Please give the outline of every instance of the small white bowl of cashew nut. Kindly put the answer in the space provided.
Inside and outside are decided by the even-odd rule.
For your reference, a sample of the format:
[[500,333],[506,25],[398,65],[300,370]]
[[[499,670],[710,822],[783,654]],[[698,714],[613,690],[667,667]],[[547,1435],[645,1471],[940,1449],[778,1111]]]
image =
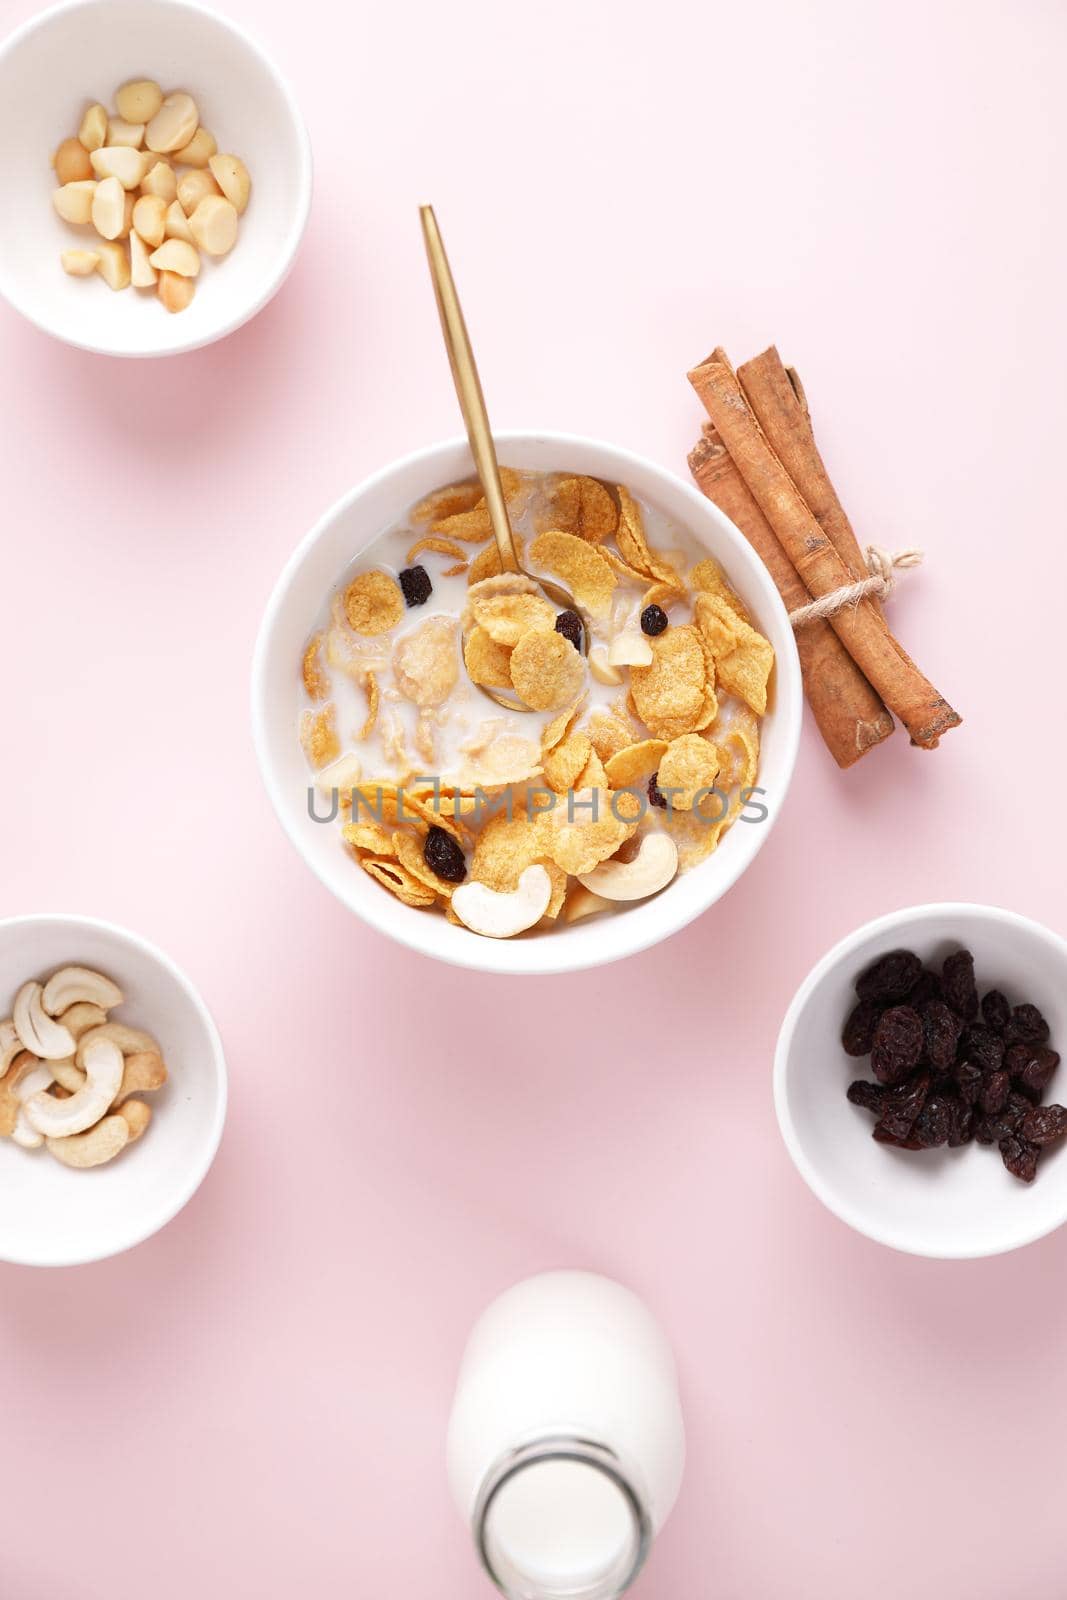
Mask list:
[[204,1003],[186,978],[163,953],[126,930],[92,918],[37,914],[0,922],[0,1260],[26,1265],[63,1266],[103,1259],[143,1241],[171,1220],[195,1193],[214,1159],[226,1115],[227,1077],[221,1038]]

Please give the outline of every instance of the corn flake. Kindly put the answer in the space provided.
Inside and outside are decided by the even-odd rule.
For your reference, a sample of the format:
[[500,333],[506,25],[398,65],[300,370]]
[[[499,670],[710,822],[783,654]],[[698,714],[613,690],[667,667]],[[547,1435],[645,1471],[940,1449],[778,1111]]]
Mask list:
[[666,583],[674,588],[685,588],[678,574],[663,557],[652,551],[647,542],[640,507],[625,487],[619,486],[617,490],[620,506],[620,512],[616,540],[621,555],[628,564],[646,577]]
[[510,648],[496,642],[483,626],[475,626],[464,642],[464,659],[468,674],[473,683],[490,688],[511,688]]
[[[634,834],[637,820],[621,820],[612,809],[612,794],[605,790],[575,791],[572,809],[570,800],[547,815],[549,821],[548,854],[567,874],[578,875],[589,872],[602,861],[613,855]],[[628,802],[637,803],[634,796],[621,796],[616,808],[625,815],[624,809]],[[596,811],[589,809],[595,798]]]
[[702,593],[697,596],[694,606],[696,621],[708,650],[713,658],[718,679],[726,690],[739,696],[758,716],[766,712],[768,679],[774,662],[774,648],[718,594]]
[[476,839],[470,866],[470,877],[499,892],[509,892],[516,888],[522,871],[547,857],[550,830],[548,813],[541,812],[531,816],[525,807],[516,806],[510,818],[504,810],[489,818]]
[[411,513],[411,520],[417,523],[436,521],[473,509],[483,497],[480,482],[446,486],[436,491],[419,503]]
[[414,908],[425,908],[433,905],[436,900],[435,891],[416,878],[394,859],[384,859],[368,856],[360,856],[359,863],[363,870],[386,888],[403,903]]
[[342,829],[342,835],[346,843],[353,849],[381,857],[388,857],[393,851],[393,834],[391,830],[371,819],[345,824]]
[[364,686],[366,690],[368,699],[368,711],[367,716],[362,726],[356,735],[357,740],[361,741],[367,739],[374,730],[378,717],[380,705],[380,691],[378,682],[374,672],[369,671],[364,674]]
[[331,703],[318,712],[306,711],[301,715],[300,730],[300,740],[308,761],[315,769],[319,769],[338,759],[341,753],[341,747],[336,728],[336,706]]
[[484,503],[480,502],[474,507],[436,520],[431,524],[432,533],[463,543],[482,544],[492,536],[492,526],[488,510]]
[[597,549],[575,535],[560,531],[547,531],[536,538],[530,547],[529,558],[531,563],[558,577],[573,594],[578,604],[597,618],[605,616],[610,608],[611,600],[617,581],[615,574]]
[[587,764],[576,780],[572,787],[577,791],[590,789],[607,790],[609,785],[605,768],[600,756],[596,750],[592,748]]
[[698,733],[681,736],[671,741],[659,763],[657,785],[668,798],[673,809],[691,811],[700,791],[713,789],[720,769],[719,753],[715,745]]
[[609,491],[596,479],[582,476],[562,479],[553,491],[552,502],[558,520],[544,524],[546,528],[562,529],[572,533],[589,543],[599,545],[615,534],[619,515],[617,506]]
[[591,714],[585,730],[589,736],[595,752],[604,762],[636,742],[632,730],[624,720],[612,712],[604,710],[596,710]]
[[584,678],[584,660],[572,644],[552,627],[531,629],[523,634],[513,650],[511,660],[512,683],[521,700],[535,710],[553,710],[573,701],[582,689]]
[[305,689],[310,698],[317,701],[326,700],[330,690],[330,680],[322,665],[321,649],[324,636],[320,633],[311,640],[306,649],[302,661],[302,675]]
[[373,570],[357,576],[346,588],[344,594],[344,608],[349,626],[357,633],[373,636],[390,630],[402,619],[405,607],[401,590],[393,578],[383,571]]
[[542,753],[547,753],[554,749],[571,731],[585,701],[584,692],[576,701],[545,726],[541,738]]
[[584,733],[570,735],[543,756],[543,770],[546,783],[556,793],[562,794],[574,786],[588,764],[592,749],[589,739]]
[[[499,548],[495,540],[476,555],[470,564],[468,575],[468,585],[472,587],[490,577],[503,575],[503,570]],[[513,529],[513,537],[517,558],[521,562],[523,558],[524,541]]]
[[707,685],[707,664],[699,632],[691,624],[671,628],[650,640],[654,658],[651,666],[631,668],[630,691],[637,714],[654,737],[672,738],[678,733],[693,731],[705,709]]
[[443,703],[457,683],[459,672],[456,647],[457,624],[454,618],[434,615],[397,641],[393,650],[393,667],[396,685],[402,695],[420,707],[436,707]]
[[631,744],[612,755],[605,764],[606,775],[612,789],[625,789],[641,783],[651,777],[658,769],[662,758],[668,747],[667,741],[657,739],[650,739]]
[[723,760],[723,769],[720,775],[720,787],[745,789],[753,786],[758,771],[759,749],[759,733],[756,724],[739,718],[718,737]]
[[689,583],[692,589],[700,593],[716,594],[740,616],[746,621],[751,620],[742,602],[730,585],[719,563],[713,558],[708,557],[695,565],[689,574]]
[[422,552],[431,552],[451,557],[455,561],[466,562],[466,556],[461,546],[451,540],[433,536],[424,536],[415,542],[406,553],[405,560],[406,567],[412,565]]
[[476,590],[470,590],[469,610],[479,626],[483,628],[493,642],[509,648],[517,644],[521,636],[532,629],[554,628],[556,612],[530,579],[522,581],[530,586],[523,592],[514,590],[486,594],[486,586],[506,582],[505,578],[485,580]]

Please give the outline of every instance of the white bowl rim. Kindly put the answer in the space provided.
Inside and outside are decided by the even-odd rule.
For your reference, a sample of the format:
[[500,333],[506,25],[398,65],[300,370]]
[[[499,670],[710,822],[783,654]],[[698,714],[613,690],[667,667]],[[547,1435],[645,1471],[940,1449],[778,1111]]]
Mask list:
[[51,1258],[47,1262],[8,1251],[3,1258],[6,1263],[36,1267],[59,1268],[89,1264],[122,1254],[147,1240],[165,1227],[185,1207],[201,1185],[213,1163],[219,1147],[226,1118],[228,1098],[228,1076],[224,1048],[216,1023],[205,1002],[185,972],[161,949],[137,933],[111,921],[82,914],[48,912],[23,914],[0,919],[0,932],[48,926],[70,928],[92,928],[131,945],[168,973],[188,998],[204,1027],[211,1047],[217,1072],[218,1090],[210,1132],[201,1160],[193,1165],[186,1180],[177,1190],[173,1201],[156,1212],[145,1225],[143,1220],[116,1244],[104,1250],[92,1250]]
[[916,928],[930,918],[974,915],[1034,935],[1052,945],[1067,965],[1067,941],[1047,926],[1023,914],[986,903],[963,901],[944,901],[912,905],[868,921],[837,942],[811,969],[792,999],[782,1023],[776,1047],[773,1074],[774,1103],[781,1135],[799,1174],[827,1209],[858,1233],[902,1253],[930,1259],[947,1260],[981,1259],[1014,1251],[1049,1235],[1067,1222],[1067,1192],[1060,1219],[1020,1228],[1015,1236],[989,1248],[921,1249],[897,1236],[892,1228],[882,1228],[862,1215],[838,1191],[831,1191],[805,1153],[789,1108],[786,1086],[789,1059],[797,1022],[810,997],[829,972],[869,939],[907,927]]
[[[227,29],[253,54],[276,82],[289,111],[299,150],[300,171],[297,209],[277,268],[253,303],[213,331],[177,344],[158,347],[148,344],[137,350],[116,350],[101,342],[62,333],[42,320],[0,280],[0,294],[14,310],[39,331],[67,345],[90,353],[131,360],[156,359],[189,353],[224,339],[254,318],[279,291],[294,266],[310,214],[314,179],[312,151],[308,131],[290,82],[255,38],[236,20],[196,0],[142,0],[148,5],[200,15]],[[63,0],[26,20],[0,42],[0,64],[30,37],[60,19],[64,14],[105,4],[107,0]]]
[[[281,788],[272,769],[266,713],[261,687],[265,680],[269,642],[291,586],[305,560],[327,529],[357,501],[389,478],[434,457],[470,447],[465,435],[455,435],[412,450],[367,476],[333,503],[299,542],[282,569],[267,603],[254,649],[251,686],[253,737],[261,775],[278,819],[301,860],[345,908],[379,932],[423,956],[446,964],[499,976],[546,976],[580,971],[635,956],[675,935],[722,899],[759,854],[779,817],[794,775],[803,721],[803,692],[799,661],[794,643],[790,673],[778,672],[777,693],[783,728],[781,799],[760,831],[753,855],[726,868],[716,897],[675,921],[666,932],[647,919],[647,934],[636,931],[643,925],[639,912],[634,918],[634,937],[626,950],[605,959],[593,953],[582,959],[551,958],[551,939],[512,942],[508,965],[496,966],[487,959],[487,949],[499,943],[474,937],[451,955],[428,950],[413,925],[410,936],[376,918],[371,900],[366,910],[355,911],[343,896],[333,876],[308,859],[296,831],[290,827]],[[785,606],[766,568],[726,514],[667,467],[629,448],[587,435],[541,428],[494,429],[494,440],[502,452],[511,444],[538,441],[560,448],[604,450],[627,459],[639,471],[670,480],[701,516],[710,509],[722,522],[725,535],[763,590],[768,606],[777,608],[791,638]]]

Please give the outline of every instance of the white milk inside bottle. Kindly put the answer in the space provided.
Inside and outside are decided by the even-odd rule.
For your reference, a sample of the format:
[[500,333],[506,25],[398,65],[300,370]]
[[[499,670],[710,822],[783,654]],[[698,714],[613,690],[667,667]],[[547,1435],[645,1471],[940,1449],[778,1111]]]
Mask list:
[[505,1292],[485,1311],[470,1336],[461,1367],[447,1438],[450,1487],[490,1577],[510,1600],[611,1600],[631,1584],[678,1495],[684,1463],[684,1433],[673,1354],[661,1330],[637,1296],[610,1280],[586,1272],[560,1271],[530,1279]]

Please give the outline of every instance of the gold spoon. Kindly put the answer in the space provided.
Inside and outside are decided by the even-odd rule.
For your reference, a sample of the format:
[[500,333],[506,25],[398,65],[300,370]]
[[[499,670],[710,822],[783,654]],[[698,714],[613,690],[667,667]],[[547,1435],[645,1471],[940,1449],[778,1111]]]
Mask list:
[[[563,587],[526,572],[518,559],[503,490],[486,405],[460,304],[433,208],[422,205],[420,213],[430,270],[452,375],[500,557],[502,572],[524,575],[536,583],[548,600],[560,609],[573,611],[582,623],[582,653],[588,650],[587,624],[572,595]],[[493,689],[478,684],[483,693],[506,709],[526,712],[532,708]]]

